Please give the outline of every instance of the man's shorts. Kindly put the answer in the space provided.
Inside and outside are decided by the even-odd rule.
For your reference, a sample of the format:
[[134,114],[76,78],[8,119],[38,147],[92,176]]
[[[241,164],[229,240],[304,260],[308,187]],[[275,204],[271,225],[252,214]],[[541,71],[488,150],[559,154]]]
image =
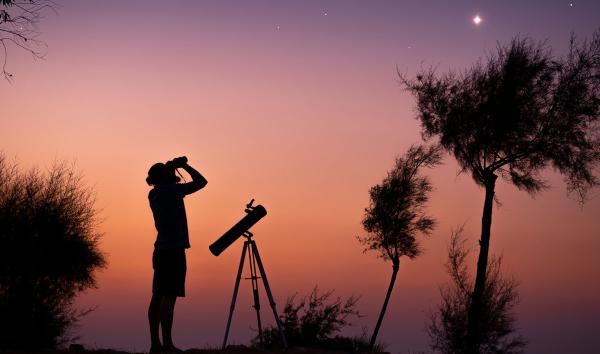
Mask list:
[[154,272],[152,290],[153,294],[157,295],[185,297],[186,261],[185,248],[172,250],[154,250],[152,261]]

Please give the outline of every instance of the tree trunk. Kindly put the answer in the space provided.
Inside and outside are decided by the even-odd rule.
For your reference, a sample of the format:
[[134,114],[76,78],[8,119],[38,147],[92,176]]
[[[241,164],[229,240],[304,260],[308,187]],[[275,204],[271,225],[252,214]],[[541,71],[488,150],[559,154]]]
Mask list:
[[497,177],[493,172],[485,171],[484,174],[485,194],[485,198],[482,219],[482,226],[480,244],[480,251],[477,264],[477,269],[474,289],[471,298],[471,306],[469,307],[467,337],[467,353],[472,354],[479,354],[479,348],[482,339],[480,331],[481,327],[481,315],[483,311],[483,295],[485,290],[491,228],[495,184]]
[[383,320],[391,294],[392,290],[394,286],[397,275],[399,268],[399,261],[395,261],[393,264],[393,270],[390,282],[384,302],[375,328],[371,338],[369,346],[370,350],[374,348],[377,336]]

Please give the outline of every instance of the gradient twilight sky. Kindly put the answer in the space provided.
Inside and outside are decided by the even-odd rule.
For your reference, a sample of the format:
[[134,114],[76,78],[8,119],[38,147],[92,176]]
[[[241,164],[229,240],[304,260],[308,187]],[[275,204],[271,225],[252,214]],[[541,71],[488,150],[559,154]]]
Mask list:
[[[177,304],[174,339],[183,348],[221,345],[241,244],[237,243],[217,258],[206,247],[242,216],[244,204],[252,197],[267,208],[269,215],[253,228],[273,291],[280,308],[289,294],[309,292],[316,284],[323,290],[335,289],[340,296],[361,295],[358,307],[364,315],[345,334],[359,334],[362,327],[374,328],[392,268],[372,254],[363,254],[355,236],[362,233],[360,221],[368,201],[368,189],[383,178],[396,157],[420,139],[418,122],[414,118],[414,101],[397,83],[397,69],[410,74],[433,64],[441,71],[465,68],[496,46],[519,34],[547,40],[558,53],[564,53],[571,31],[584,38],[600,26],[600,1],[537,1],[65,1],[61,0],[58,14],[48,13],[39,27],[48,46],[46,60],[36,62],[23,52],[10,50],[7,67],[15,76],[14,84],[0,83],[2,114],[0,122],[0,150],[26,167],[47,167],[55,160],[74,161],[96,192],[104,236],[101,246],[108,256],[109,267],[98,274],[98,288],[78,298],[79,306],[98,306],[76,329],[84,344],[100,348],[148,350],[149,341],[146,318],[151,282],[151,255],[155,232],[147,200],[146,170],[152,163],[183,155],[209,179],[207,188],[186,199],[192,247],[188,252],[187,297]],[[600,196],[582,207],[568,197],[560,176],[547,171],[553,188],[533,198],[501,181],[496,189],[503,206],[495,206],[491,242],[492,253],[504,255],[505,270],[519,279],[518,327],[530,341],[527,353],[597,353],[600,322]],[[393,354],[427,349],[428,341],[424,329],[428,314],[439,301],[438,286],[447,280],[443,265],[451,229],[465,222],[470,245],[476,250],[484,192],[466,175],[458,175],[456,163],[448,155],[443,166],[429,173],[436,188],[429,209],[440,222],[432,237],[424,241],[425,254],[413,261],[404,260],[379,337]],[[250,283],[243,282],[231,332],[232,342],[247,343],[256,327],[250,303]],[[272,323],[264,297],[263,317]],[[477,26],[471,21],[476,14],[484,20]]]

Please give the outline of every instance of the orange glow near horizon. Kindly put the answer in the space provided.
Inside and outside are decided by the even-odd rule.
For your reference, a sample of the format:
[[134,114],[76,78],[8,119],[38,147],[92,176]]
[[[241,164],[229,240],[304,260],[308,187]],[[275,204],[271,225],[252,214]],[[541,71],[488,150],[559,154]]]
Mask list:
[[[96,193],[103,237],[101,247],[108,257],[108,267],[98,274],[98,289],[91,289],[78,299],[78,306],[98,308],[83,319],[76,332],[89,347],[145,350],[149,344],[145,312],[151,289],[151,255],[155,232],[147,197],[146,173],[151,164],[183,155],[210,181],[205,189],[185,198],[192,245],[188,253],[187,297],[177,304],[174,337],[181,347],[220,346],[241,249],[239,241],[218,257],[211,256],[207,246],[243,216],[244,205],[253,197],[269,212],[253,229],[280,311],[288,295],[308,293],[315,285],[343,297],[360,294],[359,309],[363,315],[347,333],[359,335],[363,326],[374,327],[392,269],[373,253],[364,253],[355,236],[362,234],[361,222],[370,187],[382,180],[397,156],[420,139],[418,122],[414,118],[414,101],[396,82],[397,70],[413,73],[425,63],[441,64],[439,70],[467,67],[495,45],[520,31],[542,39],[549,37],[558,49],[565,48],[571,29],[587,36],[598,23],[571,20],[568,27],[537,29],[524,14],[517,27],[471,30],[464,19],[473,9],[455,10],[456,23],[446,24],[443,10],[426,30],[417,24],[432,13],[432,4],[419,11],[411,4],[399,20],[382,9],[342,10],[343,6],[328,6],[326,18],[315,4],[287,11],[284,5],[272,4],[275,20],[263,11],[202,5],[179,2],[165,9],[154,3],[141,10],[107,3],[106,7],[66,1],[58,16],[48,15],[42,27],[49,48],[46,61],[34,62],[18,51],[10,52],[9,65],[15,76],[15,84],[0,83],[3,99],[0,132],[0,151],[26,169],[35,166],[44,169],[56,160],[74,161]],[[600,198],[595,195],[583,208],[567,196],[560,175],[547,171],[552,188],[532,198],[501,180],[496,189],[501,205],[494,208],[491,242],[492,253],[503,256],[505,270],[521,281],[517,324],[532,342],[533,353],[548,351],[542,339],[568,329],[569,337],[562,348],[590,339],[600,317],[600,262],[596,254],[600,247]],[[428,210],[440,222],[432,236],[422,241],[425,253],[414,261],[404,259],[379,338],[395,352],[427,349],[424,322],[439,300],[438,286],[448,281],[443,264],[450,231],[463,223],[475,257],[484,193],[467,174],[457,176],[457,166],[451,156],[446,156],[443,166],[428,172],[435,187]],[[250,284],[242,283],[232,329],[232,342],[247,343],[256,325],[250,306]],[[263,297],[263,319],[273,322]],[[158,20],[172,16],[179,20],[164,25]],[[486,9],[486,19],[500,10]]]

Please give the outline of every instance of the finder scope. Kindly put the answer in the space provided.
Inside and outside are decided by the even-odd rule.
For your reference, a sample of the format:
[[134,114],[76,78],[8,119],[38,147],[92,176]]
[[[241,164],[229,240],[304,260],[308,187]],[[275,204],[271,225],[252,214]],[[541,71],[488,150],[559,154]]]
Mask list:
[[252,199],[246,206],[245,212],[248,213],[241,220],[232,227],[222,236],[209,246],[209,249],[213,255],[218,256],[227,248],[241,236],[245,234],[248,230],[252,226],[267,214],[266,209],[261,205],[252,206],[254,199]]

